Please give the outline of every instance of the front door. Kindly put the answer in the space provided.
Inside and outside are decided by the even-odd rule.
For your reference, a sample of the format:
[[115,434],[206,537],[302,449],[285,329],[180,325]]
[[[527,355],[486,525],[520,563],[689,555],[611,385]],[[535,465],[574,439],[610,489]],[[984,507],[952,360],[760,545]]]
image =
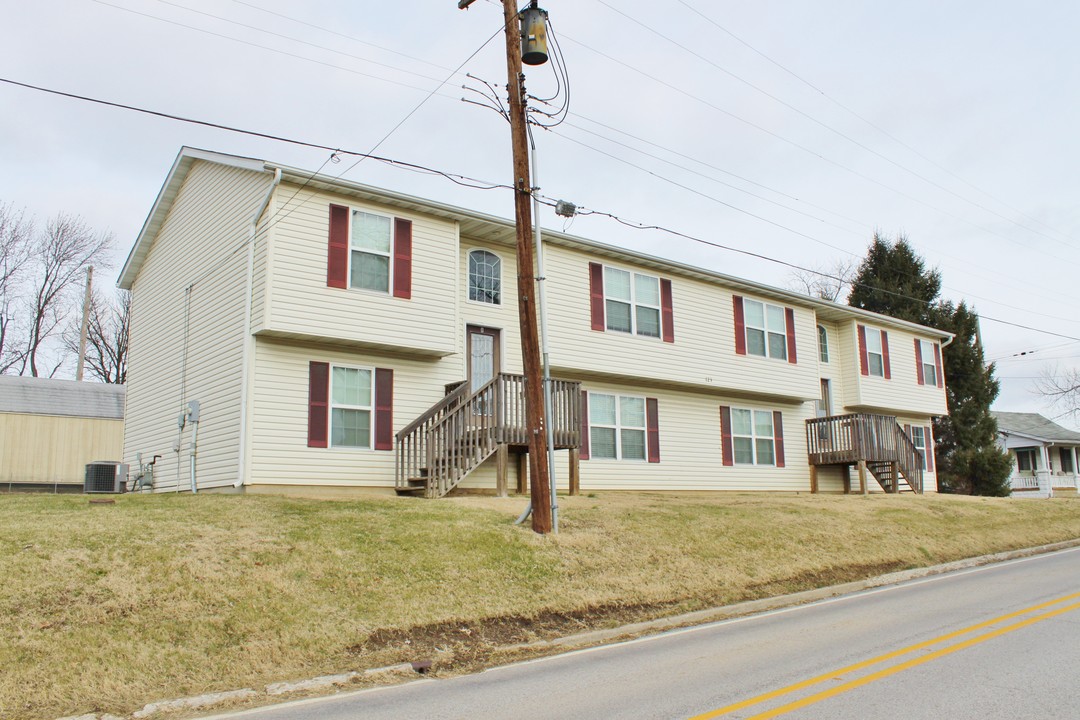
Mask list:
[[470,389],[473,393],[498,374],[501,370],[500,345],[500,330],[492,328],[468,325],[467,330],[467,370]]
[[822,378],[820,382],[821,388],[821,396],[817,403],[816,414],[818,418],[830,416],[832,413],[830,380]]

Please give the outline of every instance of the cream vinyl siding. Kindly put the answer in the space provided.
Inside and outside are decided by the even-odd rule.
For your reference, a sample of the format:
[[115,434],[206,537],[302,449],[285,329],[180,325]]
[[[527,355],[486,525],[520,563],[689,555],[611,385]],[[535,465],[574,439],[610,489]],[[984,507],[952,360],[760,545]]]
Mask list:
[[886,414],[911,413],[923,413],[929,415],[947,415],[945,392],[943,387],[919,385],[916,370],[914,343],[915,336],[930,342],[936,342],[933,338],[915,335],[907,331],[866,324],[867,330],[885,329],[888,334],[891,379],[862,375],[860,371],[857,323],[852,322],[849,334],[852,339],[852,349],[857,376],[856,393],[852,406]]
[[821,363],[816,354],[819,379],[829,379],[831,388],[831,410],[834,415],[844,414],[847,403],[846,390],[851,383],[851,364],[841,339],[844,334],[836,324],[820,321],[817,324],[825,328],[828,336],[829,363]]
[[[458,229],[456,223],[353,200],[346,196],[302,189],[293,199],[298,187],[283,183],[275,194],[282,209],[271,240],[273,251],[269,267],[269,301],[259,330],[264,333],[317,338],[366,346],[376,351],[396,348],[398,352],[417,350],[428,355],[446,355],[457,351],[459,293],[453,290],[459,279]],[[326,287],[330,204],[412,220],[412,299],[397,298],[391,293]]]
[[13,413],[0,413],[0,484],[13,483],[68,483],[81,485],[85,479],[85,465],[95,461],[118,461],[122,457],[124,428],[124,420]]
[[[907,416],[897,416],[897,422],[902,428],[906,425],[929,427],[929,434],[927,437],[927,445],[928,449],[932,446],[936,447],[936,438],[932,424],[932,419],[927,416],[922,416],[911,415]],[[924,471],[923,476],[924,492],[937,492],[938,488],[937,483],[937,459],[935,455],[934,462],[934,469],[932,472],[928,471]],[[911,353],[914,354],[913,348]]]
[[[458,296],[461,318],[457,325],[459,332],[457,343],[460,379],[465,379],[467,371],[467,353],[465,331],[467,324],[499,329],[501,337],[501,354],[502,372],[523,373],[520,346],[520,329],[518,309],[516,256],[514,248],[488,243],[475,242],[466,237],[462,239],[458,263]],[[473,250],[486,250],[500,256],[502,269],[501,305],[487,304],[468,300],[468,253]]]
[[312,448],[307,446],[309,373],[309,363],[313,361],[349,366],[393,369],[394,375],[393,430],[397,432],[444,396],[444,384],[460,379],[456,359],[432,360],[389,357],[334,348],[327,346],[300,345],[280,340],[259,337],[256,344],[256,369],[253,395],[250,483],[254,485],[307,485],[373,487],[394,487],[395,452],[348,448]]
[[[141,452],[146,463],[156,454],[163,456],[156,465],[155,490],[175,489],[179,468],[181,490],[190,488],[188,461],[192,426],[184,429],[180,458],[173,449],[178,437],[177,417],[190,399],[201,402],[197,473],[200,489],[230,485],[237,479],[241,379],[247,252],[234,252],[250,235],[250,221],[269,188],[271,176],[199,160],[193,164],[132,286],[124,460],[137,469],[136,454]],[[187,300],[184,289],[196,282]],[[185,369],[185,325],[188,332]]]
[[[582,492],[597,490],[751,490],[809,491],[810,486],[805,437],[805,421],[813,415],[813,403],[803,403],[796,405],[753,402],[735,398],[711,396],[632,385],[586,382],[582,388],[592,393],[653,397],[657,399],[660,443],[660,462],[600,459],[581,460],[580,484]],[[783,413],[785,456],[785,466],[723,466],[720,409],[722,405]]]
[[672,280],[674,342],[613,331],[598,332],[591,329],[590,310],[589,262],[601,262],[597,258],[559,246],[547,246],[546,268],[552,366],[577,372],[641,378],[652,382],[690,384],[712,393],[734,392],[750,396],[764,394],[788,399],[811,400],[819,395],[817,344],[817,323],[813,310],[794,306],[797,365],[784,360],[741,355],[735,353],[733,294],[793,307],[789,304],[676,275],[667,275],[652,269],[604,259],[603,263],[611,266]]

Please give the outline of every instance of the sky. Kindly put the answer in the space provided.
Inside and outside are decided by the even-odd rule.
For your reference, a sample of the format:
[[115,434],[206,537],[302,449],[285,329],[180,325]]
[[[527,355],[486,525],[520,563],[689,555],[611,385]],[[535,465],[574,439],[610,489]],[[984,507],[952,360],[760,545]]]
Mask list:
[[[795,288],[792,265],[822,270],[863,257],[875,231],[906,238],[943,279],[943,297],[978,308],[987,359],[996,361],[1002,391],[995,409],[1061,414],[1034,390],[1037,377],[1080,367],[1080,315],[1073,292],[1080,259],[1080,49],[1080,3],[1057,1],[911,0],[901,3],[855,1],[547,0],[546,8],[569,82],[569,108],[562,123],[537,133],[541,193],[597,212],[567,220],[543,208],[542,224],[574,234],[782,287]],[[465,12],[452,0],[380,2],[252,0],[0,0],[0,78],[231,127],[342,149],[336,164],[327,151],[108,107],[0,82],[0,199],[42,220],[62,210],[115,236],[114,268],[97,270],[96,280],[113,283],[179,150],[184,145],[265,159],[511,218],[513,197],[506,189],[480,189],[369,159],[358,164],[348,151],[378,155],[496,185],[510,181],[509,125],[497,112],[479,105],[486,82],[505,98],[506,71],[501,2],[478,0]],[[538,98],[558,96],[548,110],[563,106],[566,90],[551,63],[526,70],[527,89]],[[695,237],[628,227],[605,214]]]

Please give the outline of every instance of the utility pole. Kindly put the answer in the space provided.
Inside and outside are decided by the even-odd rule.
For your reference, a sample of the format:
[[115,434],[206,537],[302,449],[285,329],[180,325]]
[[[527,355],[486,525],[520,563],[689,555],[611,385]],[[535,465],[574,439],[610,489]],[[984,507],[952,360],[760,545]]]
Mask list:
[[[533,530],[543,535],[553,530],[552,495],[554,491],[550,486],[550,472],[544,390],[538,335],[537,308],[537,280],[534,267],[535,247],[532,234],[532,190],[527,143],[526,97],[522,67],[522,43],[519,14],[514,0],[503,0],[505,28],[509,105],[508,117],[511,127],[517,251],[519,320],[524,377],[526,414],[529,435],[530,503]],[[545,45],[544,51],[529,63],[538,64],[546,61],[546,38],[541,37],[540,42]],[[476,0],[459,0],[458,9],[467,9]],[[531,0],[530,12],[537,13],[537,0]]]
[[545,534],[552,531],[551,495],[540,354],[538,340],[536,286],[531,204],[532,196],[527,139],[526,96],[522,69],[520,24],[515,0],[503,0],[505,26],[509,105],[512,144],[516,234],[517,238],[518,298],[522,358],[525,379],[526,411],[529,439],[530,492],[532,511],[532,527],[535,532]]
[[84,299],[81,322],[79,347],[76,376],[76,381],[83,381],[88,328],[89,313],[92,297],[92,284],[93,266],[88,266]]

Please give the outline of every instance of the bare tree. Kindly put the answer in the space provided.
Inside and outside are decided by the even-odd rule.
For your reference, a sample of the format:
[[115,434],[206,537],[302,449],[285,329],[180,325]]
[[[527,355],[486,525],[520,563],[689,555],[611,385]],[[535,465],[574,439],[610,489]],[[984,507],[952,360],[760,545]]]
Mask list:
[[59,212],[45,227],[41,233],[35,235],[29,257],[29,293],[23,303],[28,315],[19,374],[29,374],[36,377],[42,374],[42,362],[47,369],[46,375],[53,377],[66,358],[54,354],[47,358],[47,342],[62,329],[62,325],[75,304],[71,296],[71,289],[80,285],[83,272],[88,266],[98,264],[106,266],[112,238],[108,233],[95,233],[80,217]]
[[1035,383],[1035,390],[1049,401],[1051,405],[1055,406],[1063,411],[1059,418],[1068,415],[1074,420],[1080,419],[1080,369],[1072,368],[1062,370],[1055,366],[1054,368],[1044,368]]
[[26,219],[23,211],[14,209],[10,204],[0,204],[0,374],[6,373],[21,363],[23,355],[21,345],[16,338],[17,333],[18,305],[16,300],[20,295],[20,289],[30,252],[33,229],[32,223]]
[[828,266],[820,265],[814,268],[805,270],[794,270],[790,277],[789,285],[792,289],[810,296],[834,302],[841,302],[851,289],[851,284],[856,275],[858,268],[858,261],[854,258],[846,260],[838,259]]
[[[129,291],[119,290],[115,300],[103,297],[96,290],[92,296],[88,316],[87,347],[84,367],[92,377],[104,383],[123,384],[126,380],[126,369],[128,342],[128,331],[131,297]],[[79,351],[80,319],[75,316],[64,335],[64,345],[76,357]]]

